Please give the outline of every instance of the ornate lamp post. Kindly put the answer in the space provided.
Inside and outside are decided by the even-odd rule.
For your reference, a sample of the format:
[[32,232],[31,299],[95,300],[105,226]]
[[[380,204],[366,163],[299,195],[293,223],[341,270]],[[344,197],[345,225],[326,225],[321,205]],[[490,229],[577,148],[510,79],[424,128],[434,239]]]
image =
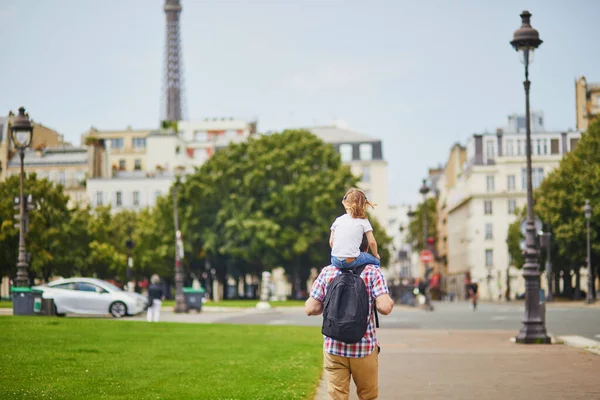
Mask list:
[[423,228],[423,251],[428,247],[428,230],[427,207],[427,195],[431,189],[427,186],[425,178],[422,181],[422,185],[419,191],[423,198],[422,220]]
[[183,293],[184,275],[182,261],[184,256],[182,236],[179,229],[178,212],[178,192],[183,170],[176,167],[175,172],[176,180],[173,186],[173,199],[174,217],[175,239],[175,287],[176,291],[175,298],[175,305],[174,312],[179,313],[187,312],[187,308],[185,302],[185,298]]
[[588,278],[588,288],[586,298],[586,303],[590,304],[595,302],[594,295],[594,281],[595,279],[591,264],[591,253],[590,230],[590,221],[592,214],[592,207],[587,199],[584,208],[584,213],[586,221],[587,239],[587,256]]
[[20,194],[19,198],[20,224],[19,252],[17,266],[17,272],[16,287],[29,287],[28,265],[25,240],[25,230],[26,226],[25,222],[26,204],[24,193],[24,160],[25,150],[31,145],[33,134],[33,127],[25,111],[25,107],[19,107],[19,113],[13,121],[11,127],[11,135],[14,146],[19,151],[20,161]]
[[539,37],[538,31],[531,27],[530,22],[531,14],[527,11],[523,11],[521,15],[522,23],[521,27],[515,31],[513,39],[510,43],[522,56],[522,61],[525,67],[525,78],[524,85],[526,101],[526,144],[527,166],[527,215],[525,261],[523,268],[523,275],[526,282],[525,313],[522,327],[516,338],[517,343],[550,343],[550,338],[547,334],[545,324],[540,305],[540,275],[538,259],[538,251],[536,241],[536,230],[533,207],[532,166],[530,106],[529,95],[530,90],[529,71],[529,62],[534,50],[538,48],[542,41]]

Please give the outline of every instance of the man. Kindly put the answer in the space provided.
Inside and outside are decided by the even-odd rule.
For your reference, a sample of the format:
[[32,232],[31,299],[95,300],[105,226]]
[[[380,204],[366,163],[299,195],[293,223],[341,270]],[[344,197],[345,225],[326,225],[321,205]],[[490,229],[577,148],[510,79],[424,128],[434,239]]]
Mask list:
[[[370,313],[367,330],[360,342],[349,344],[324,336],[324,360],[326,377],[328,382],[328,390],[329,398],[333,400],[347,400],[349,396],[350,376],[352,376],[357,388],[357,395],[362,400],[372,400],[378,398],[378,362],[379,344],[376,337],[374,322],[373,305],[374,301],[379,313],[386,315],[391,313],[394,303],[389,294],[389,290],[380,269],[368,264],[360,275],[367,289]],[[342,273],[337,267],[327,266],[321,272],[313,284],[310,296],[305,304],[305,311],[308,316],[319,315],[323,312],[323,303],[330,283],[338,275]]]

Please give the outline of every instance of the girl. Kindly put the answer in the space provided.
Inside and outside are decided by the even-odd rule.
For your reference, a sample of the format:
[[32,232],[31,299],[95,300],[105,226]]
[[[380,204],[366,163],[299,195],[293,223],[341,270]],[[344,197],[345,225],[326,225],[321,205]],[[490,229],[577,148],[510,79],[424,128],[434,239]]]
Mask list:
[[[377,248],[377,243],[373,234],[373,229],[367,218],[366,210],[368,206],[374,208],[374,204],[370,203],[367,199],[365,194],[361,190],[353,188],[347,191],[342,201],[347,213],[335,219],[331,227],[330,244],[332,248],[331,255],[331,264],[336,267],[341,268],[352,268],[366,264],[371,264],[376,266],[380,266],[380,258]],[[366,234],[369,246],[374,256],[360,250],[360,247],[364,233]]]

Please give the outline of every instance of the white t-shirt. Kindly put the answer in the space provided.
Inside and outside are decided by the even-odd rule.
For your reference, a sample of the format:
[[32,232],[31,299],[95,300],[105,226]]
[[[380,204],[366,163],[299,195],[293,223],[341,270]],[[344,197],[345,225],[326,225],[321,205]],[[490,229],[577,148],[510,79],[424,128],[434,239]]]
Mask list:
[[363,238],[363,234],[373,230],[373,229],[368,219],[354,218],[348,214],[344,214],[336,219],[333,223],[330,229],[333,231],[333,245],[331,255],[335,257],[348,258],[357,257],[360,253],[360,247]]

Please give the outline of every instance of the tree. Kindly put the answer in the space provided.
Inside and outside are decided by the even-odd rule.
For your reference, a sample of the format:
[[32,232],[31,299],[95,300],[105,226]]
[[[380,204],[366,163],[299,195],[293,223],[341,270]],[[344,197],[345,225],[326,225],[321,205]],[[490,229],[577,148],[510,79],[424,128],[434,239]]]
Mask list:
[[423,213],[425,209],[428,223],[427,226],[427,237],[437,238],[437,215],[436,198],[428,198],[426,201],[426,207],[422,203],[418,206],[414,216],[409,223],[407,239],[409,243],[415,243],[414,248],[420,252],[425,248],[423,241]]
[[600,224],[600,121],[595,121],[582,136],[576,148],[563,158],[558,168],[551,173],[542,183],[536,194],[537,202],[535,211],[546,222],[551,224],[559,256],[565,265],[564,270],[569,272],[573,268],[577,274],[587,258],[586,249],[586,223],[582,209],[586,199],[590,200],[593,211],[590,223],[592,250],[592,260],[598,260],[600,256],[600,245],[598,241]]
[[[180,208],[183,212],[182,227],[193,255],[204,254],[223,277],[227,272],[254,273],[282,265],[291,279],[295,292],[303,290],[311,267],[327,265],[330,252],[328,241],[330,224],[344,211],[340,201],[347,189],[356,185],[357,181],[348,167],[343,165],[335,149],[307,131],[289,130],[230,146],[218,152],[182,185]],[[385,234],[383,230],[376,232],[381,249],[385,247]]]
[[[35,173],[25,175],[24,190],[26,196],[32,195],[35,203],[35,210],[29,212],[29,230],[26,234],[27,251],[31,253],[29,271],[31,276],[39,276],[46,280],[55,273],[70,273],[72,260],[69,246],[70,238],[67,226],[70,220],[71,213],[67,206],[69,198],[64,194],[61,185],[55,185],[46,179],[38,180]],[[0,272],[2,276],[15,274],[18,254],[19,230],[14,217],[19,212],[14,209],[13,199],[19,196],[20,181],[18,175],[12,175],[0,184]]]

